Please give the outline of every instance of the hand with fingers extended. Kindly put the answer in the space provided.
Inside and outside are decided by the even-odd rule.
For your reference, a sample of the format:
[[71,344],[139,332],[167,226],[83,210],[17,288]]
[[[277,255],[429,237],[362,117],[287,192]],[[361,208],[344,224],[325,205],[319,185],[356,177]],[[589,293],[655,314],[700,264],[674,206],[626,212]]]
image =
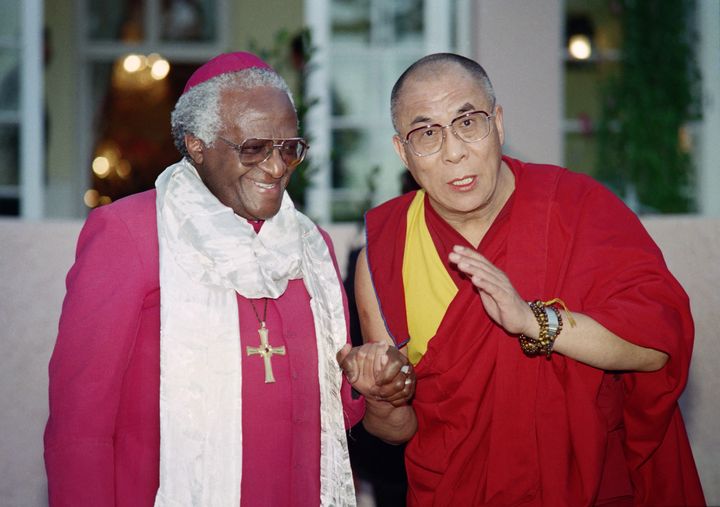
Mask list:
[[532,311],[526,302],[518,293],[504,272],[497,268],[478,252],[472,249],[460,246],[455,246],[449,256],[449,260],[468,276],[477,288],[485,309],[490,317],[510,334],[521,334],[535,335],[538,327]]
[[367,343],[361,346],[351,347],[348,343],[337,353],[337,360],[350,384],[359,392],[370,399],[388,402],[397,407],[407,404],[414,394],[415,386],[415,375],[413,367],[404,355],[394,347],[386,343]]

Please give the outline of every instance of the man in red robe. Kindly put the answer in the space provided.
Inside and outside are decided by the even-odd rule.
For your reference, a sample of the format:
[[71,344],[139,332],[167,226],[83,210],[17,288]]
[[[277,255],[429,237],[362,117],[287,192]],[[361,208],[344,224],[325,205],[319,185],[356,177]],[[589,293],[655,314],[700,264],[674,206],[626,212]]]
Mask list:
[[677,401],[687,381],[693,338],[693,325],[686,293],[669,272],[658,249],[635,216],[619,199],[588,177],[555,166],[526,163],[503,156],[503,110],[481,65],[458,55],[440,54],[426,56],[408,68],[395,84],[391,99],[395,150],[423,190],[398,197],[370,211],[366,217],[367,245],[357,264],[356,294],[366,347],[379,343],[396,345],[415,364],[416,392],[411,404],[392,404],[375,395],[367,398],[365,428],[388,442],[405,442],[410,506],[511,506],[542,507],[704,505],[703,495]]
[[[336,353],[347,344],[346,303],[329,237],[294,207],[285,190],[290,177],[307,152],[307,143],[297,136],[297,116],[286,84],[268,65],[249,53],[228,53],[215,58],[193,73],[172,114],[173,136],[184,159],[165,170],[153,189],[92,211],[80,235],[75,263],[69,273],[57,341],[50,364],[50,414],[44,438],[50,505],[86,506],[245,505],[355,505],[345,430],[361,419],[365,401],[352,398],[336,361]],[[384,364],[396,372],[404,362],[399,353]]]

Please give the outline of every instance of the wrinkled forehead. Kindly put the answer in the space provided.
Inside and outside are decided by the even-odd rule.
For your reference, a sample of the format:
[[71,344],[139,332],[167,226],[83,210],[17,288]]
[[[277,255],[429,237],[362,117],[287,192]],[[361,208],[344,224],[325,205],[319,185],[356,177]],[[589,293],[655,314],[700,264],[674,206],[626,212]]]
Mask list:
[[296,117],[295,109],[287,93],[280,89],[268,86],[250,87],[228,87],[221,92],[220,99],[220,107],[221,113],[226,113],[230,117],[247,121],[267,117],[275,118],[284,117]]
[[292,136],[297,129],[297,116],[293,105],[285,91],[272,87],[260,86],[262,87],[248,88],[232,87],[222,91],[220,107],[221,118],[227,128],[240,128],[248,135],[263,137],[275,137],[280,133],[286,137]]

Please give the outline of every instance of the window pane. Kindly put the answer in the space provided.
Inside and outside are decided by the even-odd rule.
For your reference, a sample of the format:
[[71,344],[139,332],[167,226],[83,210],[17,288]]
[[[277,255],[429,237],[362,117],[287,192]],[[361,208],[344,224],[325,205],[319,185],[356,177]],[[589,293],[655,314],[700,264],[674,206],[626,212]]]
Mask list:
[[[424,0],[330,0],[331,28],[329,46],[330,88],[331,164],[332,200],[331,219],[337,221],[359,219],[368,206],[377,204],[398,194],[403,166],[394,151],[392,143],[393,130],[390,112],[390,95],[393,84],[406,68],[424,54],[428,41],[445,40],[429,30],[442,29],[443,33],[452,31],[451,23],[464,23],[468,17],[456,18],[458,2],[442,2],[448,16],[432,20],[434,25],[428,26],[431,9],[434,5]],[[451,51],[456,48],[444,46],[452,44],[443,42],[442,49]]]
[[88,23],[88,37],[93,40],[121,40],[127,42],[143,41],[145,30],[143,23],[144,9],[144,0],[92,0],[87,3],[89,10],[87,19]]
[[15,39],[18,34],[18,28],[20,25],[20,10],[21,0],[4,0],[0,3],[0,7],[2,14],[0,17],[0,38],[4,38]]
[[579,134],[575,133],[566,135],[565,142],[565,165],[575,171],[593,175],[594,171],[597,154],[597,141],[594,135]]
[[394,6],[394,11],[393,16],[395,36],[395,41],[404,41],[408,40],[422,43],[423,39],[424,25],[423,0],[401,0],[388,4]]
[[331,155],[332,165],[333,194],[331,214],[333,221],[353,221],[360,220],[367,207],[368,200],[371,196],[371,190],[373,183],[369,179],[374,169],[366,156],[370,149],[370,138],[369,133],[361,129],[338,129],[333,131],[332,138],[332,151]]
[[155,179],[166,167],[180,159],[171,137],[169,120],[171,111],[187,79],[197,66],[170,64],[170,72],[162,79],[152,79],[150,67],[131,73],[124,71],[121,59],[112,64],[93,64],[92,69],[92,84],[95,125],[93,129],[96,135],[91,156],[90,178],[91,186],[100,202],[90,203],[90,207],[116,200],[127,195],[153,188]]
[[14,185],[18,185],[19,181],[18,176],[19,150],[19,127],[16,125],[0,125],[0,186]]
[[335,129],[332,135],[332,143],[333,151],[331,155],[332,163],[332,182],[334,188],[350,187],[357,188],[364,184],[367,171],[362,154],[367,152],[369,148],[369,141],[366,133],[361,129]]
[[19,78],[20,70],[17,50],[0,50],[0,111],[8,112],[9,111],[17,111],[19,103]]
[[566,75],[565,114],[567,118],[576,118],[581,115],[585,115],[597,120],[599,111],[598,78],[597,66],[592,63],[577,63],[575,64],[568,64]]
[[370,11],[370,0],[333,0],[330,8],[332,37],[334,42],[342,42],[351,41],[357,43],[367,43],[370,39],[371,22]]
[[331,75],[332,82],[331,86],[332,108],[332,117],[343,116],[355,116],[362,115],[366,120],[379,113],[378,108],[381,93],[386,90],[381,90],[376,78],[378,67],[377,59],[366,53],[355,53],[351,58],[346,54],[333,54],[331,64],[333,71]]
[[333,129],[331,158],[332,164],[333,203],[332,217],[333,221],[345,221],[360,220],[369,207],[397,195],[400,188],[400,174],[404,169],[392,146],[392,131],[391,127],[359,128]]
[[213,0],[163,0],[162,7],[162,39],[170,41],[209,41],[217,38],[216,22],[217,2]]

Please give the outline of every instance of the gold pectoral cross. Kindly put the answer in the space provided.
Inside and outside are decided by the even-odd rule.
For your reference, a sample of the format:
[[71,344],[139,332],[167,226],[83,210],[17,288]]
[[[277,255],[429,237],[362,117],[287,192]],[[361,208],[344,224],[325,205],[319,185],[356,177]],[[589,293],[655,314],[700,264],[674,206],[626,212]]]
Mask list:
[[278,347],[274,347],[269,344],[268,333],[269,333],[264,321],[262,321],[258,332],[260,339],[260,346],[256,347],[246,346],[247,356],[258,355],[262,356],[264,362],[265,376],[265,383],[274,383],[275,380],[272,369],[271,359],[273,355],[286,355],[285,346]]

